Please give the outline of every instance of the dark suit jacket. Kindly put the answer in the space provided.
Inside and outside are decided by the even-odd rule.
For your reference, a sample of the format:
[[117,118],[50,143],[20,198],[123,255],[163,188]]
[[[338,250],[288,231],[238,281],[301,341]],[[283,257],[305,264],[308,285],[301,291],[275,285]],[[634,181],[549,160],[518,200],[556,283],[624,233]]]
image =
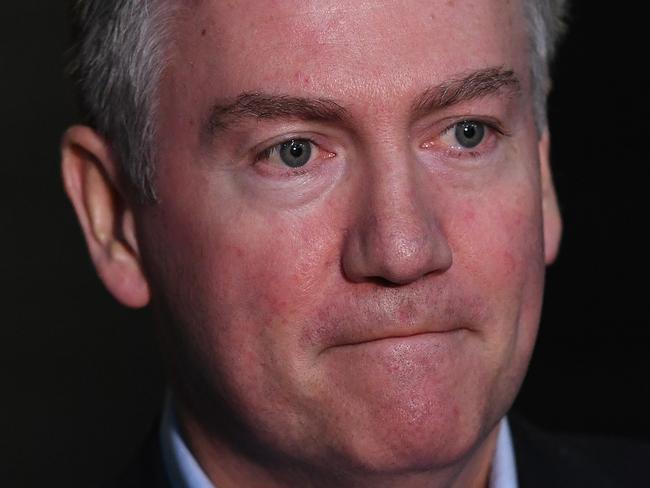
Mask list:
[[[520,488],[650,488],[650,445],[621,440],[557,435],[543,432],[516,415],[508,415],[513,440]],[[155,434],[150,435],[139,456],[116,482],[111,483],[106,487],[143,488],[171,488],[166,477],[156,429]]]
[[638,442],[612,438],[550,434],[538,429],[516,415],[508,415],[512,435],[520,488],[650,488],[650,445]]

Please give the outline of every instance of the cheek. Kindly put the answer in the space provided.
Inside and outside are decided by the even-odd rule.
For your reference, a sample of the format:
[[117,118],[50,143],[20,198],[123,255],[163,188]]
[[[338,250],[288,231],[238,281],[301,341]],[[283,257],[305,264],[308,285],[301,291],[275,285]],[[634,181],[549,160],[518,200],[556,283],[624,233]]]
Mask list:
[[[239,403],[241,412],[253,412],[276,406],[285,411],[297,379],[289,373],[306,360],[310,351],[297,345],[325,293],[324,289],[338,270],[337,234],[334,223],[324,221],[316,210],[310,214],[281,216],[240,209],[219,214],[211,210],[198,211],[195,207],[191,216],[179,209],[170,210],[159,218],[157,228],[150,228],[146,241],[152,247],[143,253],[150,256],[152,279],[158,286],[157,296],[174,315],[171,323],[173,340],[187,343],[183,358],[174,359],[189,377],[200,375],[206,383],[228,393],[227,397]],[[246,213],[246,220],[236,217]],[[176,343],[169,347],[179,349]]]
[[[481,382],[492,386],[484,397],[493,399],[488,404],[491,409],[502,406],[514,398],[524,376],[535,341],[540,316],[544,281],[544,263],[541,210],[533,177],[516,185],[510,184],[506,193],[500,189],[477,198],[467,198],[457,208],[458,219],[450,225],[448,233],[454,253],[454,264],[457,282],[463,283],[466,289],[471,289],[483,299],[481,304],[488,319],[481,324],[480,333],[484,340],[483,360],[493,380]],[[499,415],[504,412],[495,410],[493,415]]]
[[466,199],[457,215],[461,216],[451,227],[449,234],[454,241],[450,244],[455,247],[454,262],[459,278],[470,287],[478,288],[476,293],[485,298],[488,314],[494,318],[490,326],[483,331],[489,338],[493,355],[508,358],[518,364],[526,362],[534,342],[541,309],[541,302],[544,280],[544,263],[542,225],[540,204],[534,196],[539,194],[534,184],[536,180],[531,178],[529,183],[509,185],[508,192],[496,191],[477,199]]
[[164,236],[148,238],[161,248],[153,254],[166,258],[151,260],[157,269],[154,281],[166,287],[160,293],[173,301],[175,309],[184,311],[186,323],[194,330],[193,334],[208,337],[213,347],[225,350],[228,355],[234,345],[260,355],[277,354],[278,350],[288,351],[301,334],[300,328],[318,308],[324,289],[338,270],[338,242],[341,238],[335,231],[336,225],[323,219],[320,211],[298,215],[279,215],[275,213],[240,209],[227,212],[222,209],[221,214],[209,210],[188,215],[165,215],[160,221],[170,222],[174,232],[165,232]]
[[270,221],[263,217],[258,219],[252,219],[242,231],[219,239],[215,246],[220,252],[214,254],[206,270],[206,279],[216,276],[229,286],[221,291],[218,300],[233,307],[241,307],[243,303],[263,317],[277,317],[284,321],[304,315],[314,302],[336,257],[334,253],[336,237],[330,233],[323,232],[322,224],[315,218],[275,218]]
[[544,267],[537,264],[543,262],[543,244],[540,205],[534,198],[527,196],[538,194],[528,185],[519,189],[517,195],[512,195],[512,188],[506,197],[500,198],[493,195],[467,200],[460,205],[461,210],[455,214],[461,216],[450,224],[449,234],[456,264],[494,288],[497,292],[501,286],[510,287],[522,284],[528,274],[536,274]]

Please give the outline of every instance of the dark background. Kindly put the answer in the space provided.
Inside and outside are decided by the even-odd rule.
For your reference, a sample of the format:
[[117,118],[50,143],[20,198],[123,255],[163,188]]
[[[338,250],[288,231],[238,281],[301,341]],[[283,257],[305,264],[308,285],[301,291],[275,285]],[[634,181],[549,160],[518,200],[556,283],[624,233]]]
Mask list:
[[[0,483],[4,486],[80,486],[121,468],[153,424],[162,398],[163,382],[148,311],[124,310],[107,294],[95,276],[71,208],[62,192],[58,163],[58,141],[64,128],[75,119],[72,91],[62,71],[67,35],[64,1],[24,0],[4,3],[0,17],[0,187],[0,306]],[[648,320],[647,216],[650,88],[647,25],[650,19],[646,2],[598,2],[586,0],[574,2],[570,32],[560,52],[550,110],[555,176],[566,226],[560,259],[549,271],[546,301],[538,345],[517,408],[538,424],[555,430],[650,439],[650,330]]]

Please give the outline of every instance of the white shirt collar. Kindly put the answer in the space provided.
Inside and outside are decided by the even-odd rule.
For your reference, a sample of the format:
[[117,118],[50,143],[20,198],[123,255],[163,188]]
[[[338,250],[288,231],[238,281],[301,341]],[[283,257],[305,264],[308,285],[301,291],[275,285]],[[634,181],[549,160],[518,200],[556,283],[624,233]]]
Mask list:
[[[170,481],[173,488],[215,488],[201,468],[182,438],[175,416],[169,394],[166,400],[159,434],[164,464]],[[489,488],[518,488],[514,453],[511,435],[507,420],[504,416],[500,423],[495,453],[490,476]]]
[[199,465],[182,438],[172,403],[171,397],[168,393],[165,402],[159,434],[164,466],[172,488],[215,488]]
[[489,488],[518,488],[518,484],[514,451],[510,429],[506,418],[504,417],[500,422],[496,447],[492,464],[489,484]]

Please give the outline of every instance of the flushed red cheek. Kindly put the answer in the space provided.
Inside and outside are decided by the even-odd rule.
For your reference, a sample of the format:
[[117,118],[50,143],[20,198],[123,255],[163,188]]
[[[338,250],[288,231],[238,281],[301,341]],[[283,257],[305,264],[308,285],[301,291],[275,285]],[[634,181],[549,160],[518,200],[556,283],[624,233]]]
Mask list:
[[455,223],[451,234],[456,238],[454,255],[464,265],[476,272],[488,273],[485,279],[496,280],[501,276],[507,278],[527,268],[537,252],[541,249],[540,237],[537,224],[540,220],[537,209],[533,201],[522,197],[513,198],[506,204],[500,204],[499,199],[494,199],[494,204],[489,201],[470,203],[458,213],[463,217]]
[[243,303],[252,310],[257,310],[268,318],[284,319],[306,313],[320,294],[319,290],[325,281],[331,248],[328,238],[308,227],[279,223],[272,225],[261,225],[230,238],[228,242],[215,243],[213,259],[209,266],[213,279],[222,280],[228,283],[223,299],[233,307]]

